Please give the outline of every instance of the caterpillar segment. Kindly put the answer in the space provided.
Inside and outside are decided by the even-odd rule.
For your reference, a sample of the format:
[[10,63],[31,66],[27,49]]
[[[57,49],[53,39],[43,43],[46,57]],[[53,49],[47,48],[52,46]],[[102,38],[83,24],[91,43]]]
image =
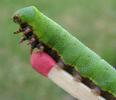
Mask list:
[[[17,11],[14,15],[13,18],[14,22],[19,24],[20,25],[20,29],[13,33],[17,34],[21,32],[23,32],[23,38],[21,41],[29,40],[28,41],[30,42],[28,43],[31,47],[30,53],[31,52],[32,53],[35,48],[39,49],[40,51],[44,51],[49,54],[52,58],[62,66],[62,69],[73,75],[73,73],[74,69],[77,73],[77,81],[81,81],[91,89],[91,91],[97,95],[101,95],[100,94],[108,100],[116,100],[116,76],[116,70],[104,60],[95,53],[88,48],[77,39],[70,34],[64,29],[56,23],[44,15],[35,8],[36,7],[30,6],[32,7],[27,7]],[[96,73],[97,74],[102,74],[104,79],[100,78],[102,77],[97,77]],[[94,88],[90,85],[92,84],[95,88]],[[73,53],[67,53],[71,51]],[[79,55],[78,56],[78,57],[75,56]],[[74,59],[71,58],[75,57],[74,58]],[[70,50],[73,49],[72,51]]]

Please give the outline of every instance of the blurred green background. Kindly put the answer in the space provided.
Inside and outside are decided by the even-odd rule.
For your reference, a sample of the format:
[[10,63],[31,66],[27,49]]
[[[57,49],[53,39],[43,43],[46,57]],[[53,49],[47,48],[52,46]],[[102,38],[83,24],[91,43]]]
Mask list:
[[46,15],[60,24],[75,36],[78,38],[85,44],[93,50],[100,55],[111,64],[116,67],[116,0],[0,0],[0,100],[73,100],[73,98],[66,93],[49,80],[38,74],[33,70],[32,69],[30,64],[29,63],[29,47],[28,47],[25,42],[23,45],[18,44],[18,39],[19,41],[20,36],[16,36],[12,34],[18,27],[17,25],[12,22],[11,17],[12,15],[16,10],[26,6],[35,5],[42,12]]

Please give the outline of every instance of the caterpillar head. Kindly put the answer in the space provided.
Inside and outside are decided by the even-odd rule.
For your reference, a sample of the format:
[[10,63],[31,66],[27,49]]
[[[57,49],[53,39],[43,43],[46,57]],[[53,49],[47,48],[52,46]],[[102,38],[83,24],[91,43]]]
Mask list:
[[23,33],[23,37],[21,38],[20,43],[21,43],[26,40],[29,40],[29,43],[27,43],[31,45],[31,49],[35,49],[33,48],[37,47],[38,43],[39,43],[37,38],[36,37],[33,33],[33,28],[32,30],[31,23],[35,22],[34,21],[34,17],[35,18],[37,13],[36,12],[38,11],[36,7],[32,6],[28,7],[26,7],[19,10],[15,13],[14,13],[13,17],[12,17],[14,22],[20,25],[20,28],[15,32],[13,33],[16,34],[17,34],[21,32]]
[[31,7],[26,7],[21,9],[14,13],[13,18],[14,22],[20,24],[31,22],[34,18],[36,14],[37,8],[33,6],[29,6]]

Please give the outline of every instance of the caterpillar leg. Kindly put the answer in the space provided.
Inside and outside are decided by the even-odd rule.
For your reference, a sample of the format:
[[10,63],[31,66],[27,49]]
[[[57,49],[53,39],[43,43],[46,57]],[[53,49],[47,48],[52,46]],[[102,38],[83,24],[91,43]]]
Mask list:
[[19,42],[19,43],[23,43],[26,39],[27,41],[26,37],[22,37]]
[[17,34],[23,31],[20,27],[18,30],[13,33],[16,34]]
[[75,72],[74,74],[73,72],[74,80],[80,82],[82,81],[82,77],[80,76],[79,72]]
[[44,50],[44,46],[40,43],[38,41],[37,42],[35,38],[33,38],[30,40],[31,50],[30,48],[30,53],[32,53],[32,51],[36,48],[40,51],[38,52],[43,52]]
[[62,60],[59,60],[57,63],[57,65],[61,67],[63,69],[65,66]]
[[33,51],[36,47],[37,49],[38,41],[33,37],[30,39],[28,45],[29,43],[31,47],[30,49],[30,53],[31,55]]
[[44,51],[44,46],[40,43],[37,44],[37,47],[41,53],[42,52]]
[[100,89],[97,87],[96,87],[91,90],[95,95],[99,96],[101,93]]
[[31,28],[29,28],[28,26],[22,29],[25,31],[23,31],[24,35],[27,35],[32,32]]
[[21,28],[18,29],[18,30],[13,33],[15,34],[19,34],[17,33],[23,32],[23,36],[20,41],[19,43],[21,43],[26,40],[30,40],[32,36],[32,32],[31,28],[30,28],[26,26],[27,27]]

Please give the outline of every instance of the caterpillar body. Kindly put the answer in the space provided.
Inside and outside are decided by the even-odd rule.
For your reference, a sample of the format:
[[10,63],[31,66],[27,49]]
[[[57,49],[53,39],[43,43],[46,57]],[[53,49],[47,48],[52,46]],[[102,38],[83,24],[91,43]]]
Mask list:
[[[104,91],[106,91],[113,95],[115,98],[116,96],[116,70],[108,63],[99,56],[97,54],[87,47],[76,38],[73,36],[67,31],[55,22],[51,20],[51,19],[47,17],[39,11],[38,10],[36,7],[32,6],[28,7],[18,10],[13,16],[14,21],[20,24],[20,26],[24,29],[26,24],[28,24],[28,26],[30,26],[33,31],[33,34],[36,35],[36,38],[43,43],[56,51],[62,59],[65,64],[73,66],[80,74],[82,76],[90,79],[90,80]],[[28,38],[31,34],[31,31],[30,34],[29,33]],[[22,39],[24,40],[28,37],[24,38]],[[18,31],[22,31],[22,29],[21,29]],[[29,29],[28,32],[30,31]],[[26,32],[25,33],[26,35]]]

